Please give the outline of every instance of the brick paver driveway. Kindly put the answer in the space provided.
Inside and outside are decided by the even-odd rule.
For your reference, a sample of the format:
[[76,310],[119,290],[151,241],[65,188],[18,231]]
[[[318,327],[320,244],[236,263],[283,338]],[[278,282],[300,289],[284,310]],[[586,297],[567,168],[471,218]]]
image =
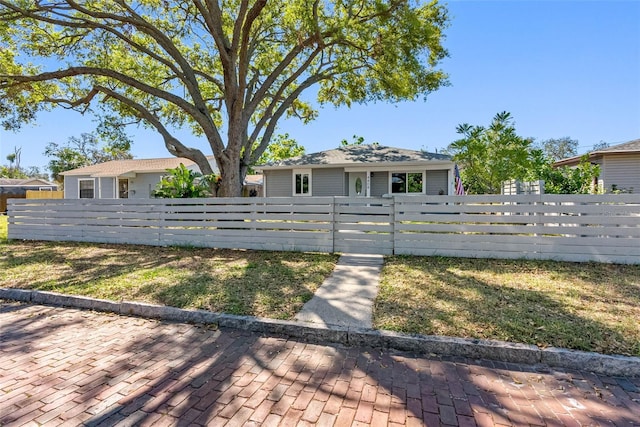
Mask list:
[[0,425],[228,425],[369,425],[569,425],[640,425],[640,379],[607,377],[575,372],[560,372],[523,366],[465,360],[447,360],[370,349],[311,344],[231,330],[214,330],[199,326],[170,323],[74,310],[0,302]]

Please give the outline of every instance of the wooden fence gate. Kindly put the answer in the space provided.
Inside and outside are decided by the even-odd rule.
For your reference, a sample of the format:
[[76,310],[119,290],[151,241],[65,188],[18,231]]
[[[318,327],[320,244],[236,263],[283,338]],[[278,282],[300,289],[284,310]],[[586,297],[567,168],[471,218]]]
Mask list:
[[334,247],[334,252],[379,254],[388,255],[393,254],[394,246],[394,212],[392,199],[350,198],[337,198],[334,205],[334,231],[333,235]]

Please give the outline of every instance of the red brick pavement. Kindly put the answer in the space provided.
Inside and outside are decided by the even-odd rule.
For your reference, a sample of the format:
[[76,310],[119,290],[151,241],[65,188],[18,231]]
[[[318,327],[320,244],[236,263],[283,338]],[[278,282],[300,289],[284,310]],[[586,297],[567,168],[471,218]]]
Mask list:
[[426,357],[371,349],[311,344],[232,330],[223,330],[75,310],[0,302],[0,425],[112,425],[171,426],[176,425],[355,426],[448,425],[471,426],[511,425],[583,426],[587,425],[640,426],[640,379],[612,377],[490,362]]

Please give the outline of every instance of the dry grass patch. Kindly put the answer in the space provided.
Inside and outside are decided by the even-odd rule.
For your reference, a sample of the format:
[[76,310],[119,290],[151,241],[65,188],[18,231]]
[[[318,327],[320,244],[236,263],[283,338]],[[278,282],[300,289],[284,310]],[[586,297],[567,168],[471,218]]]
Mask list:
[[313,295],[315,291],[332,271],[338,256],[323,254],[221,250],[194,248],[164,248],[143,246],[66,243],[20,242],[0,243],[0,286],[57,292],[106,299],[139,301],[185,308],[195,308],[235,314],[261,316],[280,319],[291,319]]
[[542,347],[553,346],[605,353],[640,356],[640,265],[621,265],[541,261],[406,257],[389,257],[386,261],[374,310],[374,324],[376,328],[412,333],[501,340],[538,345]]

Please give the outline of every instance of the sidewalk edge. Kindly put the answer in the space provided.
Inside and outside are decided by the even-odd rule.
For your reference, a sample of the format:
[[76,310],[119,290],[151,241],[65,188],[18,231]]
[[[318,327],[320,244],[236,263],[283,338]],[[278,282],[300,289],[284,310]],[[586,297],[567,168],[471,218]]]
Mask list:
[[366,346],[414,352],[427,355],[454,356],[533,365],[542,364],[552,367],[580,370],[613,376],[640,377],[640,357],[609,355],[558,348],[540,348],[536,346],[499,341],[437,336],[413,335],[381,330],[318,325],[293,321],[215,313],[203,310],[193,310],[127,301],[118,302],[47,292],[7,288],[0,288],[0,299],[44,305],[68,307],[186,323],[199,323],[244,330],[271,335],[283,335],[316,343],[338,343],[351,346]]

